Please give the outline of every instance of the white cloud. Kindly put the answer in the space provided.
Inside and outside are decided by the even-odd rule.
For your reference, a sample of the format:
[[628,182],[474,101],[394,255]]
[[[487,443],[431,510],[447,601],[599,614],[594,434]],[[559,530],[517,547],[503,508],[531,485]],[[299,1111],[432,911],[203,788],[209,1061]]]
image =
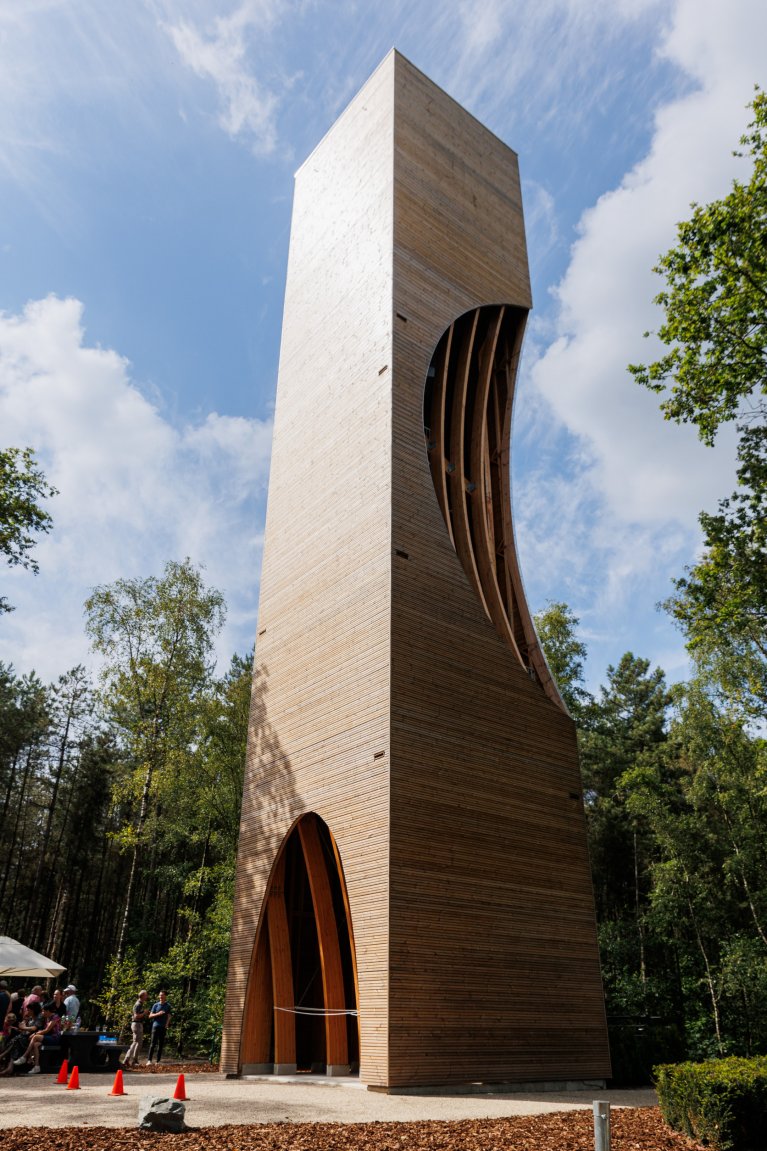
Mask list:
[[652,618],[652,603],[670,594],[672,576],[680,576],[698,548],[697,514],[730,493],[734,485],[734,432],[722,430],[715,451],[702,447],[693,428],[663,422],[656,396],[639,388],[625,370],[628,363],[651,360],[658,348],[641,334],[659,322],[652,300],[662,283],[651,271],[659,254],[675,242],[675,224],[689,214],[690,201],[706,202],[727,193],[733,176],[747,171],[731,154],[746,126],[754,82],[767,80],[763,46],[767,33],[767,9],[757,0],[738,0],[725,8],[715,0],[678,0],[657,51],[687,78],[687,94],[658,108],[648,153],[582,217],[568,267],[555,293],[556,313],[531,333],[539,340],[521,397],[519,434],[531,457],[538,445],[537,464],[523,480],[515,498],[522,561],[534,605],[558,587],[581,617],[593,651],[604,657],[625,636],[645,631],[649,645],[664,650],[671,670],[683,672],[682,640],[663,617]]
[[765,70],[759,48],[735,67],[732,24],[744,49],[767,36],[767,8],[744,1],[725,10],[714,2],[693,4],[682,2],[663,50],[703,85],[692,94],[658,111],[650,153],[627,174],[618,190],[605,194],[581,219],[579,238],[573,247],[569,267],[557,290],[559,309],[555,338],[533,369],[533,379],[559,419],[589,445],[603,498],[615,514],[642,523],[689,522],[696,512],[728,493],[733,479],[733,436],[725,431],[715,453],[700,446],[693,429],[662,423],[657,398],[637,387],[626,373],[627,362],[651,359],[656,349],[640,335],[659,319],[650,301],[661,285],[650,269],[660,253],[675,240],[675,223],[686,216],[693,198],[701,202],[725,194],[740,163],[730,155],[747,121],[746,105],[754,82]]
[[225,659],[235,647],[245,649],[253,642],[263,512],[271,438],[271,423],[212,414],[197,424],[176,429],[132,382],[129,362],[114,351],[88,345],[83,327],[83,306],[78,300],[51,297],[29,303],[20,315],[0,315],[0,421],[4,443],[34,447],[49,480],[61,493],[50,503],[55,528],[34,549],[42,572],[37,578],[16,568],[4,578],[4,590],[18,611],[0,620],[0,658],[25,670],[33,667],[43,676],[52,677],[85,655],[85,641],[73,652],[73,640],[81,631],[82,604],[91,587],[122,576],[139,577],[159,572],[166,560],[186,557],[206,566],[206,580],[223,590],[230,604],[230,621],[219,648]]
[[269,154],[274,150],[277,138],[276,115],[279,101],[275,92],[257,78],[252,58],[254,44],[267,35],[286,6],[283,0],[246,0],[226,16],[217,16],[205,31],[186,19],[165,21],[164,26],[176,48],[182,61],[199,77],[213,82],[217,91],[220,108],[219,123],[229,136],[247,138],[257,154]]
[[635,386],[626,372],[627,362],[651,359],[656,349],[640,335],[659,319],[651,302],[661,283],[650,271],[659,254],[674,242],[676,222],[688,215],[691,200],[702,202],[725,194],[736,171],[744,175],[743,163],[730,155],[748,121],[745,106],[753,93],[753,83],[767,72],[761,47],[767,34],[767,9],[757,0],[741,0],[725,10],[714,0],[681,0],[662,50],[701,85],[695,92],[659,110],[650,153],[627,174],[619,188],[602,196],[596,205],[583,215],[567,271],[557,290],[559,306],[556,337],[534,368],[532,378],[570,432],[585,438],[593,450],[605,500],[626,518],[659,522],[676,518],[688,523],[690,515],[726,492],[732,481],[732,436],[723,435],[721,447],[715,454],[699,446],[693,430],[662,424],[656,398]]

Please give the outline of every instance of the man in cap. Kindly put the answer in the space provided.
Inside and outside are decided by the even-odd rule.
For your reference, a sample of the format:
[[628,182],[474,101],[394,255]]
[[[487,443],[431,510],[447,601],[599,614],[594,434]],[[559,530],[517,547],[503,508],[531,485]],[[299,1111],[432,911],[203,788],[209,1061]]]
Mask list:
[[69,984],[64,990],[64,1004],[66,1011],[66,1017],[68,1029],[75,1030],[79,1027],[80,1019],[80,1001],[77,995],[77,989],[73,984]]

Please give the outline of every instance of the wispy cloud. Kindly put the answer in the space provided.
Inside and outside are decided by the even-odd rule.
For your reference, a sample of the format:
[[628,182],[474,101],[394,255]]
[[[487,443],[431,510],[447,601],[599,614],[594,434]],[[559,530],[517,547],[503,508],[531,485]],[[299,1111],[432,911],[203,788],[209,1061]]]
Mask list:
[[160,570],[166,559],[188,556],[206,566],[208,580],[226,592],[233,614],[221,645],[225,659],[233,648],[248,649],[255,633],[255,601],[272,423],[211,413],[197,424],[175,427],[132,381],[129,362],[114,351],[89,344],[83,326],[83,306],[78,300],[51,298],[31,302],[19,315],[0,315],[0,421],[4,443],[34,446],[48,477],[60,493],[50,504],[55,529],[36,548],[41,570],[39,578],[16,569],[4,577],[8,597],[18,608],[0,626],[0,657],[52,677],[84,654],[76,645],[83,600],[92,586],[123,576],[144,576]]
[[220,108],[219,124],[230,137],[246,139],[257,154],[268,154],[274,151],[277,139],[276,115],[279,104],[278,94],[257,76],[256,52],[288,6],[285,0],[245,0],[228,15],[216,17],[203,27],[186,19],[164,21],[163,25],[183,61],[198,77],[212,81],[216,89]]
[[668,6],[660,0],[628,0],[607,6],[595,0],[546,0],[540,3],[511,0],[463,0],[445,12],[457,14],[458,24],[453,37],[454,58],[452,64],[454,91],[484,116],[494,116],[512,100],[519,101],[518,119],[534,109],[540,127],[547,125],[549,131],[566,133],[574,120],[583,119],[623,80],[620,67],[615,67],[609,51],[610,44],[625,36],[628,25],[636,36],[641,29],[646,37]]
[[680,0],[658,51],[688,78],[687,94],[658,108],[647,154],[582,216],[565,274],[556,289],[556,309],[539,335],[527,382],[534,396],[521,404],[522,427],[533,443],[546,421],[553,426],[540,440],[534,472],[522,483],[533,510],[524,511],[522,552],[539,596],[547,580],[539,578],[546,565],[549,587],[568,586],[588,621],[632,628],[642,616],[653,627],[647,608],[670,593],[670,577],[680,575],[698,547],[697,514],[730,493],[734,484],[734,434],[724,429],[715,450],[702,447],[693,428],[663,423],[656,396],[639,388],[627,373],[626,364],[651,359],[657,350],[641,333],[657,325],[658,316],[651,302],[661,284],[651,270],[661,252],[674,243],[676,222],[687,217],[691,200],[703,202],[725,194],[740,164],[731,153],[746,123],[754,81],[767,79],[762,46],[767,35],[767,9],[755,0],[742,0],[725,10],[714,0]]

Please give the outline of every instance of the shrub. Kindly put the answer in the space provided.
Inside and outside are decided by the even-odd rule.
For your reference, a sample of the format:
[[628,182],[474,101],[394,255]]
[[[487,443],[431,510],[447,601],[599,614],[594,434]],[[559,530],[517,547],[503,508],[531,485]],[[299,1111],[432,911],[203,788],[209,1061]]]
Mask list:
[[750,1059],[732,1057],[698,1064],[688,1063],[659,1065],[654,1069],[661,1113],[669,1126],[721,1151],[762,1151],[767,1148],[767,1056]]

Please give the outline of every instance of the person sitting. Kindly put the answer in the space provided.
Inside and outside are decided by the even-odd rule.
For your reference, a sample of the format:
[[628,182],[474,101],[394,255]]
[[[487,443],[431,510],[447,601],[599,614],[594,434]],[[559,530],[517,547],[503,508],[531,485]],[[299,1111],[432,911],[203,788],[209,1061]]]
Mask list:
[[11,1045],[13,1041],[19,1034],[19,1030],[15,1013],[8,1011],[5,1016],[2,1031],[2,1039],[0,1042],[0,1053],[4,1051]]
[[11,1010],[11,995],[8,989],[8,985],[6,980],[0,980],[0,1026],[4,1023],[6,1014]]
[[61,1018],[56,1012],[53,1000],[44,1003],[42,1010],[43,1026],[31,1036],[26,1051],[18,1058],[14,1062],[16,1066],[21,1066],[25,1063],[33,1063],[29,1074],[39,1074],[41,1070],[40,1065],[40,1051],[43,1045],[59,1044],[61,1032]]
[[18,1027],[18,1033],[0,1056],[0,1075],[12,1075],[17,1065],[16,1060],[27,1049],[31,1036],[44,1027],[42,1015],[38,1002],[32,1002],[22,1013],[23,1017],[21,1023]]

